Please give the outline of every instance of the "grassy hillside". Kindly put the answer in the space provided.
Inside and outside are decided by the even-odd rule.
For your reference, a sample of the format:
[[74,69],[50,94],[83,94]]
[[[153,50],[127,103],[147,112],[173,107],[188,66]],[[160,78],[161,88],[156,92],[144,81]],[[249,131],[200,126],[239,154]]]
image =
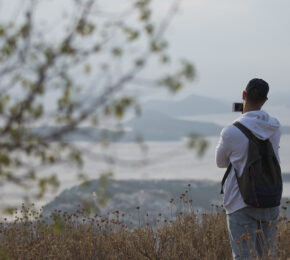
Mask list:
[[[192,201],[187,201],[184,197],[180,200],[184,205],[183,209],[174,216],[164,217],[161,211],[155,219],[154,224],[149,224],[148,219],[152,216],[141,214],[138,205],[135,210],[139,213],[139,225],[133,229],[129,229],[125,223],[124,219],[130,219],[130,215],[122,214],[117,209],[102,217],[97,216],[89,217],[85,215],[85,211],[79,210],[73,214],[69,214],[60,210],[53,213],[50,217],[50,224],[43,220],[37,211],[27,209],[23,209],[14,222],[0,224],[0,259],[66,259],[123,260],[196,260],[205,259],[212,260],[231,260],[231,251],[223,208],[213,206],[211,212],[202,214],[200,218],[192,208]],[[290,227],[289,220],[283,216],[279,218],[278,239],[279,259],[287,259],[290,255]],[[281,210],[286,212],[289,201]],[[171,206],[175,207],[175,200],[170,200]]]

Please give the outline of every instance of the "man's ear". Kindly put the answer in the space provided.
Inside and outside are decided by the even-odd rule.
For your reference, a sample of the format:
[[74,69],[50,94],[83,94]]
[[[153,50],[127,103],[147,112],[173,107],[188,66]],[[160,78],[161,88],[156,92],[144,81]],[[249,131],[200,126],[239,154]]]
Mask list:
[[245,100],[246,98],[246,91],[243,91],[242,95],[242,99]]

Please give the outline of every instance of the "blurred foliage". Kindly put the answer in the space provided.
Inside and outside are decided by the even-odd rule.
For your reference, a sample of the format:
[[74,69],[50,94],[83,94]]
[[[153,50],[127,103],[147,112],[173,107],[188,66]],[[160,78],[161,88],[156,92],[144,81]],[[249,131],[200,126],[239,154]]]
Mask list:
[[189,149],[193,149],[196,150],[198,156],[201,157],[203,156],[208,146],[208,142],[204,138],[197,135],[193,133],[191,134],[190,134],[187,142],[187,146]]
[[[125,92],[127,88],[132,87],[135,78],[142,75],[151,62],[157,61],[161,71],[156,74],[155,86],[161,86],[172,92],[179,91],[185,83],[194,79],[195,71],[190,61],[181,60],[180,66],[173,64],[174,71],[167,65],[173,61],[168,52],[168,44],[164,34],[175,12],[178,1],[174,1],[166,16],[157,22],[152,16],[153,6],[150,0],[135,0],[129,10],[111,15],[99,9],[99,1],[89,0],[71,1],[72,11],[67,17],[59,21],[57,28],[59,32],[55,34],[47,29],[38,14],[38,5],[44,1],[31,1],[29,6],[21,11],[21,19],[16,22],[12,16],[10,20],[1,20],[0,27],[0,166],[1,184],[9,182],[25,187],[39,186],[35,198],[42,198],[46,194],[48,186],[59,187],[59,182],[56,175],[43,176],[38,173],[39,168],[67,162],[81,169],[83,165],[82,153],[68,142],[51,142],[51,140],[59,139],[84,123],[98,127],[106,117],[121,120],[131,107],[135,107],[136,115],[140,113],[136,97]],[[31,130],[35,126],[62,126],[40,134]],[[203,153],[206,146],[202,141],[198,152]],[[105,198],[104,191],[100,190],[100,197]],[[200,141],[190,144],[196,148]],[[105,179],[100,179],[106,187]],[[102,199],[101,204],[107,200]]]

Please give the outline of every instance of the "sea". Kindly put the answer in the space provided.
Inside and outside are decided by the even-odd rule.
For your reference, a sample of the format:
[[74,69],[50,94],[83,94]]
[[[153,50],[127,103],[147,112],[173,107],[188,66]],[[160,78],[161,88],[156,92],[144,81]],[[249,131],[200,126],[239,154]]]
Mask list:
[[[43,206],[47,203],[51,201],[64,190],[80,184],[81,182],[77,176],[79,172],[84,172],[89,180],[97,179],[103,173],[110,171],[113,173],[113,178],[117,180],[128,179],[142,179],[146,180],[155,179],[177,179],[200,180],[209,180],[220,182],[226,169],[217,168],[215,162],[215,150],[220,137],[209,137],[205,139],[208,145],[204,153],[201,157],[196,150],[187,148],[187,139],[185,138],[179,141],[165,142],[146,142],[146,144],[141,145],[134,143],[111,143],[106,149],[97,143],[79,142],[73,144],[85,152],[83,169],[77,169],[68,163],[43,169],[39,172],[42,176],[46,176],[52,173],[56,173],[60,181],[60,185],[58,189],[49,189],[45,197],[33,202],[39,207]],[[24,196],[28,197],[36,193],[36,188],[24,189],[14,185],[7,184],[1,187],[0,194],[1,208],[21,205]],[[290,159],[289,155],[290,143],[290,135],[282,135],[280,145],[280,156],[282,172],[290,174]],[[232,122],[237,115],[229,114],[218,115],[214,115],[203,117],[196,116],[183,118],[189,120],[210,121],[225,125]],[[290,197],[290,184],[288,181],[284,186],[283,197]],[[286,113],[280,118],[280,122],[288,125],[289,118]]]

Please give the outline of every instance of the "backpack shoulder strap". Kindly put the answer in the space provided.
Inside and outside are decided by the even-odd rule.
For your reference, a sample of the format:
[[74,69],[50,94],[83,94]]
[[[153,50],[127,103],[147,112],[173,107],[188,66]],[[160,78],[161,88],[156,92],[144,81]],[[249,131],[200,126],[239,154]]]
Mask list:
[[[250,139],[256,138],[255,137],[247,127],[246,127],[242,124],[236,121],[233,125],[235,126]],[[224,194],[223,187],[228,176],[231,170],[232,166],[231,162],[227,169],[223,177],[221,184],[221,192],[219,193]]]
[[221,184],[221,190],[220,194],[224,194],[223,187],[228,176],[231,170],[232,166],[232,164],[230,163],[223,177]]
[[235,126],[250,139],[254,139],[253,138],[255,139],[255,137],[249,129],[242,124],[236,121],[233,125]]

